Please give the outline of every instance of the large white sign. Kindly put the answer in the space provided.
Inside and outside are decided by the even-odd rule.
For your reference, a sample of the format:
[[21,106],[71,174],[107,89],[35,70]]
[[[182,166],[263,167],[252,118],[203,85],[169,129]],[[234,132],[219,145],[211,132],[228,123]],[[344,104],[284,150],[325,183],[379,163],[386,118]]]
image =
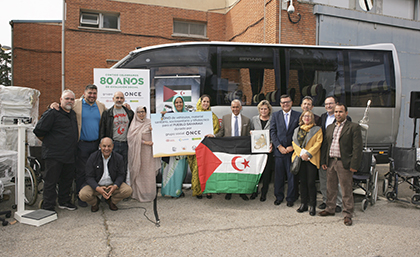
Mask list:
[[120,91],[124,94],[126,103],[130,105],[132,110],[135,111],[136,107],[140,105],[147,106],[148,112],[148,117],[150,117],[150,70],[132,69],[110,69],[94,68],[94,83],[98,88],[98,100],[102,102],[109,108],[113,105],[113,96],[115,92]]
[[185,155],[195,155],[195,149],[202,140],[204,139],[205,135],[212,134],[213,132],[212,112],[208,111],[209,112],[193,112],[171,113],[167,113],[163,116],[160,114],[151,114],[152,131],[153,149],[154,157],[174,156]]

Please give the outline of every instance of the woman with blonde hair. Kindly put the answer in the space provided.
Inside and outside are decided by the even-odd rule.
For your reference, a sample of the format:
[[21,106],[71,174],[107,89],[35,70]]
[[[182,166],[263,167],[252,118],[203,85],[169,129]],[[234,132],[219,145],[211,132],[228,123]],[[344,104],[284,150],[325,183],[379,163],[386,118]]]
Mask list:
[[317,172],[320,166],[320,150],[323,139],[322,129],[318,126],[316,126],[314,116],[311,111],[307,110],[302,113],[299,120],[299,126],[295,130],[292,139],[293,139],[292,143],[294,151],[292,158],[292,164],[296,158],[301,158],[301,163],[299,171],[300,183],[301,206],[296,211],[300,213],[308,211],[308,204],[309,206],[309,214],[313,217],[316,213],[316,196],[317,192],[315,183]]
[[[267,100],[263,100],[257,105],[259,115],[254,116],[251,120],[251,130],[269,130],[270,128],[271,115],[272,111],[272,107]],[[268,154],[268,159],[260,180],[261,180],[263,184],[261,190],[261,194],[260,201],[266,201],[266,196],[269,186],[271,180],[272,172],[273,156],[272,145],[270,141],[270,151]],[[258,194],[258,187],[256,192],[253,193],[250,198],[252,200],[256,198]]]

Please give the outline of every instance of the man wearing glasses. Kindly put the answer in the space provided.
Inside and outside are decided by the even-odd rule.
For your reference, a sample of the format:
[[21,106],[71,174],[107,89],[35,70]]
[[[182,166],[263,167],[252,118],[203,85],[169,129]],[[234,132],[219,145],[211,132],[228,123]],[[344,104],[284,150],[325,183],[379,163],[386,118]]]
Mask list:
[[58,185],[58,201],[60,209],[76,210],[76,206],[71,203],[70,190],[75,171],[75,166],[78,137],[78,130],[76,117],[76,113],[72,110],[75,100],[75,94],[70,90],[64,90],[61,96],[58,110],[54,109],[48,109],[37,123],[33,131],[36,136],[42,141],[42,158],[45,159],[45,168],[43,195],[43,204],[41,208],[55,212],[55,208],[57,195],[57,183]]
[[287,174],[288,187],[286,199],[288,207],[293,207],[296,196],[294,185],[294,176],[290,171],[291,158],[293,151],[292,142],[292,138],[295,128],[298,127],[299,118],[301,113],[290,109],[293,103],[291,97],[288,95],[282,95],[280,98],[280,103],[282,110],[273,113],[270,129],[270,133],[273,145],[275,146],[274,152],[275,162],[275,175],[274,192],[276,199],[274,203],[276,205],[280,205],[284,198],[284,191],[285,177]]

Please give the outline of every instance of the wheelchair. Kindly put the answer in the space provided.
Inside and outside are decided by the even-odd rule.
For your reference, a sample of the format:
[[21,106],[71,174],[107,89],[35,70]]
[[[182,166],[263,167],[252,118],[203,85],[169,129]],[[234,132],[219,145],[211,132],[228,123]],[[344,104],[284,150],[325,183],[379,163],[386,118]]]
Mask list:
[[[399,201],[411,203],[416,205],[420,205],[420,187],[419,183],[420,173],[418,170],[417,153],[417,149],[414,147],[409,148],[393,147],[390,152],[391,152],[390,163],[390,171],[384,175],[383,189],[383,193],[390,202]],[[408,201],[398,198],[398,186],[403,183],[409,183],[409,188],[415,191],[411,198],[411,201]]]
[[363,151],[361,167],[357,172],[353,174],[353,188],[360,188],[364,193],[364,198],[362,201],[362,211],[365,211],[367,209],[369,202],[372,206],[376,203],[378,191],[377,180],[378,182],[378,172],[376,168],[376,160],[371,149],[364,149]]

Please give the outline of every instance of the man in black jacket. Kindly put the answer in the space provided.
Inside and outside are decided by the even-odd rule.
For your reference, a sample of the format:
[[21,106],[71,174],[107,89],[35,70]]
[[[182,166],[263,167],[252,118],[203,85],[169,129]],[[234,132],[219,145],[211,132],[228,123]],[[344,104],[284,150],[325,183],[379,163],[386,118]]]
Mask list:
[[87,202],[91,207],[91,211],[95,212],[99,210],[99,200],[98,196],[101,195],[107,202],[110,209],[114,211],[118,210],[117,203],[131,195],[132,191],[131,187],[125,183],[126,171],[124,168],[124,163],[121,155],[113,151],[113,142],[111,138],[105,136],[100,143],[100,150],[97,151],[91,154],[86,164],[86,184],[79,193],[80,200]]
[[43,204],[42,208],[48,210],[55,211],[57,194],[56,187],[58,182],[58,202],[61,209],[75,210],[76,206],[70,203],[70,189],[74,177],[75,167],[75,158],[77,150],[78,132],[76,114],[72,109],[75,100],[75,96],[73,92],[69,90],[64,90],[60,99],[60,105],[58,110],[53,109],[49,109],[44,113],[33,131],[35,135],[43,141],[42,146],[42,158],[45,159],[45,170],[43,196]]
[[127,170],[128,157],[128,153],[127,134],[128,130],[134,115],[134,112],[123,106],[125,100],[123,92],[116,92],[113,98],[114,106],[109,109],[104,111],[102,115],[100,126],[100,139],[107,137],[111,138],[114,142],[114,151],[122,155],[123,157],[125,170]]

